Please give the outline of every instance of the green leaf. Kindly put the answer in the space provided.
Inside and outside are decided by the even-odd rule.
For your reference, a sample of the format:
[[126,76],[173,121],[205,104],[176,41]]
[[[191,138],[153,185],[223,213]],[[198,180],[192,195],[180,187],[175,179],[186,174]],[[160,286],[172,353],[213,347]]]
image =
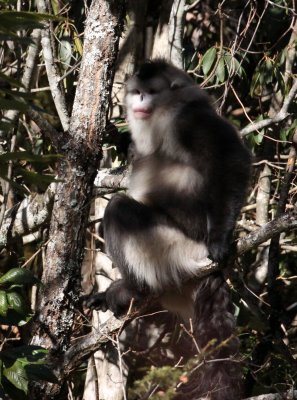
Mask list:
[[6,41],[10,40],[12,41],[16,41],[20,43],[29,45],[33,41],[28,37],[20,37],[17,33],[9,32],[2,28],[0,28],[0,40],[2,41]]
[[74,41],[75,47],[77,51],[80,55],[81,57],[83,52],[83,47],[82,42],[79,36],[75,32],[74,37]]
[[239,62],[238,61],[229,51],[225,51],[223,55],[224,61],[227,68],[227,70],[230,76],[234,75],[235,74],[239,76],[242,76],[243,74],[243,69]]
[[64,18],[59,17],[48,14],[45,14],[33,12],[29,12],[9,11],[5,10],[0,12],[0,23],[1,29],[5,29],[10,30],[17,31],[21,29],[25,29],[44,28],[44,24],[46,20],[64,20]]
[[29,100],[34,98],[34,95],[30,93],[24,92],[22,92],[18,90],[12,90],[8,88],[1,88],[0,91],[0,95],[4,96],[8,96],[13,97],[17,99],[20,98],[25,100]]
[[273,79],[273,72],[274,66],[271,59],[268,58],[266,61],[266,65],[265,66],[266,68],[263,74],[264,78],[265,76],[265,81],[262,83],[269,84],[267,83],[272,83]]
[[14,291],[9,291],[11,292],[7,292],[7,300],[9,304],[10,309],[11,308],[19,314],[22,315],[22,316],[27,314],[29,310],[28,306],[23,296],[19,293]]
[[233,58],[234,62],[234,70],[235,74],[236,74],[241,77],[242,76],[246,73],[245,72],[242,66],[236,58]]
[[22,363],[18,360],[16,360],[14,364],[10,367],[4,369],[3,374],[14,386],[20,390],[21,390],[27,394],[28,392],[28,380],[26,372]]
[[7,314],[9,303],[8,305],[7,295],[5,291],[1,290],[0,291],[0,315],[4,316],[4,318]]
[[225,81],[225,64],[223,56],[222,58],[220,58],[216,71],[216,75],[218,79],[219,82],[221,83]]
[[264,135],[260,133],[256,134],[254,134],[254,141],[256,145],[260,145],[262,143],[264,136]]
[[28,194],[29,193],[28,189],[20,184],[19,184],[11,179],[7,179],[7,176],[3,173],[2,173],[1,169],[3,169],[3,163],[0,169],[0,177],[9,183],[13,189],[17,192],[24,194]]
[[2,317],[0,314],[0,324],[3,324],[11,326],[22,326],[26,324],[32,319],[32,315],[30,314],[22,315],[17,312],[14,310],[9,308],[6,317]]
[[47,163],[53,161],[62,157],[62,155],[54,154],[40,155],[36,155],[31,153],[27,151],[17,151],[15,152],[9,152],[0,154],[0,164],[3,163],[14,160],[24,160],[30,162]]
[[55,177],[51,175],[45,175],[31,171],[29,171],[23,168],[18,167],[14,169],[17,175],[18,174],[22,175],[27,182],[37,185],[37,186],[45,189],[49,184],[55,181]]
[[11,268],[7,273],[0,277],[0,284],[12,283],[15,284],[23,284],[21,285],[28,284],[33,284],[39,282],[39,280],[34,276],[32,272],[25,268]]
[[20,88],[25,86],[22,83],[15,79],[11,77],[6,75],[0,71],[0,79],[9,83],[13,86],[15,87],[19,87]]
[[211,68],[212,67],[217,55],[217,50],[215,47],[211,47],[213,48],[208,49],[204,55],[202,61],[202,69],[205,76],[207,75]]
[[7,110],[14,109],[12,110],[17,110],[23,112],[25,112],[27,109],[28,105],[24,102],[19,101],[15,100],[7,99],[0,98],[0,109]]
[[258,94],[257,88],[259,83],[260,75],[261,75],[259,71],[258,71],[256,72],[255,72],[252,78],[252,80],[250,88],[250,95],[253,96]]

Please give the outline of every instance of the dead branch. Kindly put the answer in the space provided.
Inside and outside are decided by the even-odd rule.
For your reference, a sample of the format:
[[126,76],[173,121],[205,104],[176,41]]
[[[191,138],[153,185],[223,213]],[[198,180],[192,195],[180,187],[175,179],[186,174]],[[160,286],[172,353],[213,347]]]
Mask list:
[[290,390],[290,391],[283,393],[265,394],[266,395],[255,396],[244,399],[245,400],[290,400],[297,399],[297,390]]
[[171,14],[169,20],[168,31],[169,53],[169,58],[173,64],[180,68],[184,67],[183,66],[182,59],[182,38],[184,21],[185,5],[185,0],[174,0],[172,5]]
[[[40,49],[41,33],[41,29],[34,29],[31,33],[30,38],[32,42],[28,48],[26,60],[24,68],[24,72],[21,81],[22,85],[19,90],[21,92],[26,92],[30,91],[34,74],[35,67],[37,62],[38,56]],[[15,123],[20,113],[20,110],[9,110],[4,113],[4,119],[10,122]],[[0,130],[0,134],[1,133],[5,134],[6,133]],[[22,101],[21,97],[18,101]]]
[[245,237],[238,240],[237,245],[237,254],[240,255],[256,247],[270,239],[275,235],[280,233],[289,231],[297,228],[297,216],[295,212],[287,213],[271,221],[263,226],[257,230],[249,234]]
[[8,240],[12,240],[18,237],[26,235],[35,231],[46,223],[50,219],[51,215],[54,197],[54,183],[48,189],[45,194],[38,194],[36,193],[24,199],[23,201],[12,208],[6,211],[3,222],[0,229],[0,249],[4,247],[8,244]]
[[[54,47],[54,43],[52,43],[50,32],[51,22],[46,22],[46,27],[42,31],[42,35],[41,42],[43,51],[43,55],[45,63],[47,74],[48,79],[51,90],[52,97],[64,131],[68,131],[70,122],[69,115],[67,110],[66,101],[64,94],[61,89],[60,84],[60,78],[58,70],[55,62],[55,58],[53,52]],[[37,0],[37,8],[39,13],[48,13],[48,9],[46,5],[44,0]]]
[[274,117],[265,119],[257,122],[255,123],[253,122],[248,125],[240,131],[240,136],[245,136],[250,133],[264,128],[283,121],[284,120],[290,115],[288,111],[289,107],[293,101],[296,95],[297,91],[297,79],[295,79],[293,84],[287,96],[285,97],[282,108],[280,110]]

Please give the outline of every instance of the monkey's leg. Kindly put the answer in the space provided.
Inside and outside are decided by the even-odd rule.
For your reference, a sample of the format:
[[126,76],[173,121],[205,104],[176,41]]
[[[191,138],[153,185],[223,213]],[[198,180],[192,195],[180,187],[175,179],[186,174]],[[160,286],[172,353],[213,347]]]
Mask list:
[[123,276],[128,282],[132,282],[136,285],[137,281],[127,266],[124,248],[130,238],[137,238],[145,236],[151,229],[159,224],[162,218],[151,208],[143,204],[124,194],[116,194],[110,201],[105,211],[103,222],[103,226],[104,236],[107,252],[111,257],[113,262],[120,270]]
[[210,254],[210,258],[215,261],[220,262],[224,260],[228,253],[232,239],[232,234],[236,222],[237,214],[235,215],[233,211],[222,201],[221,206],[209,210],[208,217],[208,237],[207,246]]
[[112,197],[107,206],[105,212],[103,222],[104,236],[108,243],[112,239],[112,235],[115,235],[118,239],[123,233],[134,234],[140,231],[142,232],[156,224],[156,219],[160,217],[153,209],[135,200],[131,197],[124,194],[117,194]]
[[106,209],[103,222],[103,233],[108,253],[111,255],[113,263],[120,269],[123,278],[112,283],[108,289],[104,292],[97,293],[89,296],[85,303],[87,307],[98,309],[105,311],[109,309],[117,316],[124,314],[128,309],[131,303],[132,299],[136,302],[148,292],[144,284],[139,284],[137,280],[129,270],[126,264],[123,249],[123,242],[132,235],[136,235],[150,226],[155,218],[152,211],[146,206],[123,194],[116,194],[110,201]]

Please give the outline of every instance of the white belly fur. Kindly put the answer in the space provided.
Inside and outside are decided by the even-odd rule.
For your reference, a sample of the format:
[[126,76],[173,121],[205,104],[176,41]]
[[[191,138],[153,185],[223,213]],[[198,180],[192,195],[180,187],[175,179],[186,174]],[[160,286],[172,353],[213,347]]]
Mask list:
[[178,287],[187,279],[193,278],[201,266],[200,262],[208,256],[208,251],[206,245],[202,242],[196,242],[188,238],[180,231],[174,228],[163,225],[161,225],[136,235],[131,235],[126,239],[123,240],[123,247],[125,260],[129,269],[140,283],[145,282],[153,291],[157,292],[166,288],[174,287]]

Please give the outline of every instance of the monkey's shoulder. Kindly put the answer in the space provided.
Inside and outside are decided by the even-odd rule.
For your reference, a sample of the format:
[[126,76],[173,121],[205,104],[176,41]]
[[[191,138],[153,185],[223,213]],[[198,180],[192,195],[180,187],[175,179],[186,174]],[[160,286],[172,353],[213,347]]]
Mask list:
[[226,155],[231,154],[235,152],[244,153],[249,157],[249,153],[238,134],[237,129],[225,118],[219,115],[209,103],[202,102],[200,98],[189,101],[179,101],[179,105],[173,118],[173,123],[175,139],[180,143],[183,148],[187,149],[192,155],[195,151],[199,151],[200,157],[213,155],[217,152]]

